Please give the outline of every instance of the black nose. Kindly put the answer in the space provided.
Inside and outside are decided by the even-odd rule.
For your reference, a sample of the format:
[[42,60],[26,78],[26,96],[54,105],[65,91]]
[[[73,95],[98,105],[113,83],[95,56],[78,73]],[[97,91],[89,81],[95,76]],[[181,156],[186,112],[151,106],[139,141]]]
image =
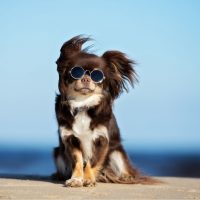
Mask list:
[[91,79],[87,74],[86,76],[84,76],[81,80],[82,83],[88,83],[92,80]]

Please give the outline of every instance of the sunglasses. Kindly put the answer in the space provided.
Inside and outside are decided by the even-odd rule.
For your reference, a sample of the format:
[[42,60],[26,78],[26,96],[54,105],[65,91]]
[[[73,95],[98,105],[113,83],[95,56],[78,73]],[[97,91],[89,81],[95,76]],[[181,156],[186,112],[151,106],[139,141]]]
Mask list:
[[75,67],[74,67],[70,70],[69,74],[70,72],[71,77],[75,79],[79,79],[83,78],[83,76],[87,73],[89,73],[90,76],[93,81],[93,82],[97,83],[101,83],[105,78],[103,71],[99,69],[95,69],[91,71],[87,70],[85,70],[81,67],[77,66]]

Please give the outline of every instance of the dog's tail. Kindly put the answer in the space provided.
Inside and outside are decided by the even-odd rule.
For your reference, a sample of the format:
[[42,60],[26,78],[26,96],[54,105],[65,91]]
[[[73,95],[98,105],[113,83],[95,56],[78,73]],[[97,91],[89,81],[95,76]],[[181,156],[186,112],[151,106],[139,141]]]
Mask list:
[[139,174],[139,173],[134,170],[132,173],[128,174],[124,174],[120,176],[117,176],[110,167],[105,169],[101,170],[98,177],[97,178],[97,182],[112,183],[129,184],[139,184],[150,185],[163,183],[163,182],[155,178],[154,178],[147,176],[143,176]]

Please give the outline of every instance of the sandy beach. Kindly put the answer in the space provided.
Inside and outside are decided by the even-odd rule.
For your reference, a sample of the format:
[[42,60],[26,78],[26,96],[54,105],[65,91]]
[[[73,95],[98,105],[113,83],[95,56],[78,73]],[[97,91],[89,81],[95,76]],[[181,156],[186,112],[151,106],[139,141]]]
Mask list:
[[98,183],[96,187],[87,188],[83,187],[79,188],[68,188],[64,187],[62,183],[57,183],[51,182],[48,178],[32,177],[4,177],[0,179],[0,199],[17,199],[21,200],[44,199],[54,199],[58,200],[65,199],[71,200],[94,199],[119,199],[123,200],[130,199],[191,199],[200,199],[200,179],[196,178],[173,178],[167,177],[158,179],[165,182],[164,184],[152,185],[130,185],[112,184],[108,184]]

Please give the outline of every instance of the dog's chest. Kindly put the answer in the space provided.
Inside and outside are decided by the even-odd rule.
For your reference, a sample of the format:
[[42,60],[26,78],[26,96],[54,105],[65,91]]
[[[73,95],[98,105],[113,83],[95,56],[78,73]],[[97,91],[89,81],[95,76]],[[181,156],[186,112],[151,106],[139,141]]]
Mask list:
[[108,141],[108,131],[106,127],[102,125],[98,125],[97,127],[92,130],[90,128],[90,124],[92,120],[85,111],[80,111],[75,115],[73,124],[72,125],[72,129],[67,129],[63,126],[60,127],[60,131],[61,137],[64,143],[66,137],[73,135],[79,139],[81,144],[81,148],[83,151],[83,156],[85,160],[88,160],[92,158],[93,154],[93,148],[95,148],[93,145],[95,140],[101,136],[107,139]]
[[92,148],[93,142],[95,135],[95,134],[90,128],[91,119],[87,114],[86,112],[79,112],[75,117],[75,119],[72,128],[73,134],[81,141],[81,145],[83,149],[84,155],[84,157],[86,160],[91,158],[92,156]]
[[91,135],[90,125],[91,121],[91,119],[87,114],[86,112],[82,111],[83,112],[79,112],[75,117],[74,122],[72,128],[72,129],[77,136],[87,135]]

